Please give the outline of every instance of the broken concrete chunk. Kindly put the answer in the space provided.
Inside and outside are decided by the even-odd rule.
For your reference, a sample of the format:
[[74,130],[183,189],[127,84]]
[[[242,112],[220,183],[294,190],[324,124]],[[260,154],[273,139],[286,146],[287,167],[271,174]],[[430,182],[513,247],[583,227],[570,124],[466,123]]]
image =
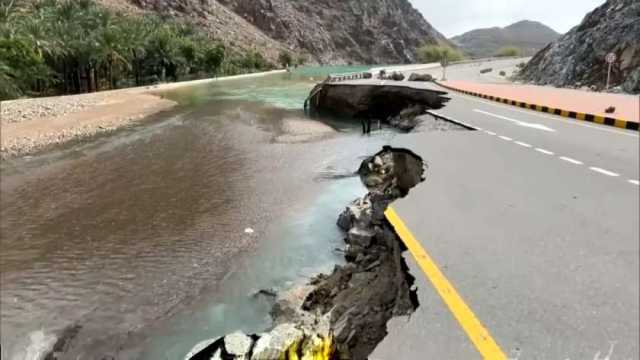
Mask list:
[[303,332],[301,330],[297,329],[295,325],[288,323],[286,324],[282,324],[273,329],[270,333],[266,334],[259,338],[255,345],[253,352],[252,360],[270,360],[283,358],[284,356],[291,346],[302,341],[304,336]]
[[239,331],[228,335],[225,337],[224,342],[225,349],[228,354],[233,356],[239,360],[249,360],[249,353],[253,344],[252,338],[243,333]]
[[358,199],[352,202],[340,215],[337,223],[339,227],[345,231],[349,231],[353,227],[359,224],[364,227],[365,227],[370,223],[371,219],[371,205],[370,201],[366,198],[362,199]]
[[296,287],[286,292],[279,294],[275,303],[271,311],[271,315],[276,323],[284,323],[301,319],[303,315],[301,312],[303,304],[308,295],[316,288],[308,285],[306,286],[302,286]]
[[347,235],[347,239],[348,243],[366,248],[370,246],[373,239],[375,235],[375,232],[369,229],[356,226],[350,229]]
[[339,216],[338,219],[337,224],[339,228],[345,231],[348,231],[353,225],[353,214],[348,206]]
[[363,272],[354,274],[353,275],[350,281],[350,286],[358,288],[359,287],[365,287],[369,285],[375,278],[375,274],[370,272]]
[[421,121],[420,116],[425,113],[426,107],[422,105],[414,105],[402,110],[399,114],[394,117],[390,118],[388,121],[390,125],[404,131],[410,131],[417,127]]

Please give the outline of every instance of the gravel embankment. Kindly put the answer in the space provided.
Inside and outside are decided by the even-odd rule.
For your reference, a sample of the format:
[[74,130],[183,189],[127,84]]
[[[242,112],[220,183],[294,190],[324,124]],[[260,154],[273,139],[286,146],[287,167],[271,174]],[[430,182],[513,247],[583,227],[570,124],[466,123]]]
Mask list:
[[0,135],[1,141],[0,156],[2,160],[35,153],[75,140],[82,139],[109,132],[142,120],[149,116],[173,107],[176,103],[153,93],[189,86],[202,85],[215,82],[262,76],[284,72],[284,69],[266,72],[164,84],[87,94],[15,100],[0,102]]
[[6,101],[0,102],[0,117],[2,124],[16,123],[31,120],[43,120],[78,112],[101,103],[105,101],[106,93],[94,93],[90,94],[75,95],[43,98],[38,98]]
[[1,144],[0,155],[3,160],[14,157],[32,154],[54,146],[108,132],[121,128],[155,113],[171,108],[176,103],[158,96],[135,91],[109,91],[111,92],[6,101],[0,103]]

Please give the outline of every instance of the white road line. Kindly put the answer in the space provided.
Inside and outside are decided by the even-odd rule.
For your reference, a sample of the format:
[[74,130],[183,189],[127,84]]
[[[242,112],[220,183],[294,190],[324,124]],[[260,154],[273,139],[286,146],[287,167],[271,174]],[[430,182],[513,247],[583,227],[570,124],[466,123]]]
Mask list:
[[479,113],[489,116],[512,122],[520,126],[525,127],[551,132],[555,132],[556,130],[548,127],[542,124],[531,123],[515,119],[492,113],[477,109],[475,109],[472,111]]
[[[465,98],[465,99],[507,110],[527,114],[556,121],[561,120],[565,120],[564,123],[572,125],[585,127],[598,130],[626,136],[636,137],[640,137],[640,135],[630,131],[616,130],[613,128],[606,125],[592,125],[579,121],[574,121],[576,120],[557,116],[553,116],[531,110],[522,110],[511,105],[500,104],[500,103],[481,100],[475,97],[468,95],[456,93],[455,95]],[[452,91],[449,96],[453,94]],[[565,121],[570,120],[572,121]]]
[[554,152],[549,151],[541,148],[536,148],[535,150],[541,153],[548,155],[554,155]]
[[499,138],[504,140],[507,141],[511,141],[514,139],[504,136],[499,136]]
[[514,141],[516,142],[514,143],[524,147],[529,148],[533,147],[532,146],[532,145],[522,142],[518,141]]
[[571,163],[574,164],[579,165],[583,165],[584,163],[580,161],[571,158],[565,157],[560,157],[560,159]]
[[628,180],[629,183],[640,186],[640,181],[636,180],[634,180],[630,179],[632,180]]
[[498,135],[496,133],[489,131],[484,131],[489,135],[493,136]]
[[617,177],[620,176],[619,174],[603,169],[596,167],[590,167],[591,170],[605,175],[613,177]]

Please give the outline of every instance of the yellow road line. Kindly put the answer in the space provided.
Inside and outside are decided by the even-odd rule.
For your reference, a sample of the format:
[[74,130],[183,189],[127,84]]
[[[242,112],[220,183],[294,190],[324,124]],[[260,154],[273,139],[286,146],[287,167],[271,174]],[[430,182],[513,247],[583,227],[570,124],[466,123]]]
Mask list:
[[484,359],[493,360],[506,360],[507,358],[505,354],[494,340],[488,331],[474,314],[425,250],[415,238],[402,220],[390,205],[385,213],[387,219],[393,226],[396,232],[405,244],[416,260],[420,267],[437,291],[467,335]]

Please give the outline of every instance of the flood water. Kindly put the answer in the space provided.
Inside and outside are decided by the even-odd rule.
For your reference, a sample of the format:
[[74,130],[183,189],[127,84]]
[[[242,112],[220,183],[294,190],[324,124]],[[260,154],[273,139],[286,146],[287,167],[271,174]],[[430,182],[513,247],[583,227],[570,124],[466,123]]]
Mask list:
[[342,259],[331,250],[342,245],[341,235],[334,223],[341,208],[364,191],[357,178],[345,176],[356,169],[362,157],[375,151],[396,134],[384,130],[367,137],[359,134],[359,125],[327,120],[331,131],[304,118],[301,105],[317,77],[337,69],[306,69],[298,73],[224,82],[179,90],[164,96],[178,100],[181,105],[142,124],[93,141],[35,157],[4,162],[2,166],[0,238],[0,294],[2,359],[34,359],[67,327],[77,325],[79,330],[64,359],[180,359],[199,341],[239,329],[255,333],[269,327],[268,301],[251,295],[262,288],[282,289],[301,282],[321,271],[328,271]]

